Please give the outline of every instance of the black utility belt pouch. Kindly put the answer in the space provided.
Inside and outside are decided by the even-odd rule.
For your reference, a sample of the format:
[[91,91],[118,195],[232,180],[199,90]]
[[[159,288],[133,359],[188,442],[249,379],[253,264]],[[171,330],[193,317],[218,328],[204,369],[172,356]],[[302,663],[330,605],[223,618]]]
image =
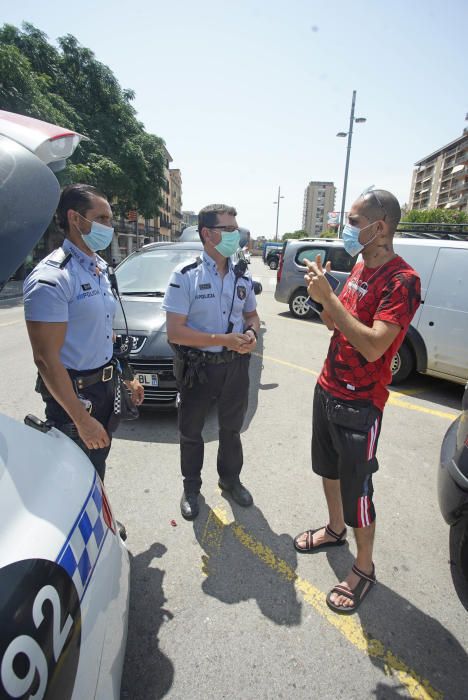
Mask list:
[[185,374],[186,363],[184,357],[180,355],[175,355],[173,359],[173,370],[176,381],[179,386],[183,382]]
[[374,423],[378,415],[378,410],[370,403],[356,405],[331,397],[328,403],[328,414],[330,422],[338,426],[353,430],[360,432],[368,432]]
[[35,387],[35,391],[40,394],[44,401],[53,398],[46,386],[40,374],[38,372]]

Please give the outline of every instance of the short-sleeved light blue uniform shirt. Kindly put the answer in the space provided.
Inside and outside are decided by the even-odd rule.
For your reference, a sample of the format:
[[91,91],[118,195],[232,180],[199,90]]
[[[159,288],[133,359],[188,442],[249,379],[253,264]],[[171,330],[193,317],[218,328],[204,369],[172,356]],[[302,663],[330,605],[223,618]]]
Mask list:
[[[243,314],[256,310],[256,301],[251,277],[247,272],[241,277],[236,279],[232,263],[228,258],[229,271],[222,277],[218,274],[216,262],[203,250],[200,264],[181,265],[172,273],[162,306],[165,311],[187,316],[187,326],[196,330],[209,333],[227,333],[229,321],[233,324],[232,332],[243,332],[245,325]],[[223,346],[209,346],[200,349],[218,353],[223,350]]]
[[[116,303],[107,274],[107,264],[99,255],[88,256],[66,238],[61,248],[53,252],[39,263],[25,280],[23,289],[24,293],[24,309],[26,321],[55,322],[67,322],[67,329],[64,343],[60,353],[62,363],[67,369],[80,370],[91,370],[101,367],[111,360],[113,352],[113,321]],[[69,259],[65,262],[62,249]]]

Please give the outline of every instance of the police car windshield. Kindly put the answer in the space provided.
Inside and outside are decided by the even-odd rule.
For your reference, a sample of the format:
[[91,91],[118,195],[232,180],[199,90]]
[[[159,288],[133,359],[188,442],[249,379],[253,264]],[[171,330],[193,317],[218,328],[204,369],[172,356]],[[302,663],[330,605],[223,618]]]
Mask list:
[[184,249],[162,248],[145,251],[137,255],[130,257],[121,264],[116,271],[117,279],[120,293],[124,295],[163,296],[169,282],[170,275],[177,266],[183,263],[188,264],[194,261],[201,254],[199,249]]

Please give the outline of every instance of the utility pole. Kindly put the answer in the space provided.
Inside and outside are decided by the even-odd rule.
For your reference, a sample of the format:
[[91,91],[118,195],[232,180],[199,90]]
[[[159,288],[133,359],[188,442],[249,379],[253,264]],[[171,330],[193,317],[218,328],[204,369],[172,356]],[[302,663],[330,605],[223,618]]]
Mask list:
[[280,199],[285,197],[281,194],[281,190],[279,185],[278,190],[278,196],[277,201],[273,203],[278,205],[277,206],[277,210],[276,227],[275,241],[278,241],[278,235],[279,215],[280,203]]
[[338,233],[338,237],[341,237],[343,226],[344,215],[346,198],[349,164],[352,140],[356,94],[356,90],[353,90],[350,118],[350,122],[348,134],[347,148],[347,152],[345,170],[342,201],[340,215],[340,219]]

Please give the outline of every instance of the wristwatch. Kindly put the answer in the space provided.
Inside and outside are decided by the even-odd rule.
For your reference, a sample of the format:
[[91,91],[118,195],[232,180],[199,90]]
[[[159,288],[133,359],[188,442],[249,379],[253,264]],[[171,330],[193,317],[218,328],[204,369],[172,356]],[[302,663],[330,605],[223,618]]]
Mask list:
[[256,331],[252,325],[251,325],[244,329],[244,333],[245,333],[249,330],[252,331],[255,337],[256,341],[258,341],[258,335]]

